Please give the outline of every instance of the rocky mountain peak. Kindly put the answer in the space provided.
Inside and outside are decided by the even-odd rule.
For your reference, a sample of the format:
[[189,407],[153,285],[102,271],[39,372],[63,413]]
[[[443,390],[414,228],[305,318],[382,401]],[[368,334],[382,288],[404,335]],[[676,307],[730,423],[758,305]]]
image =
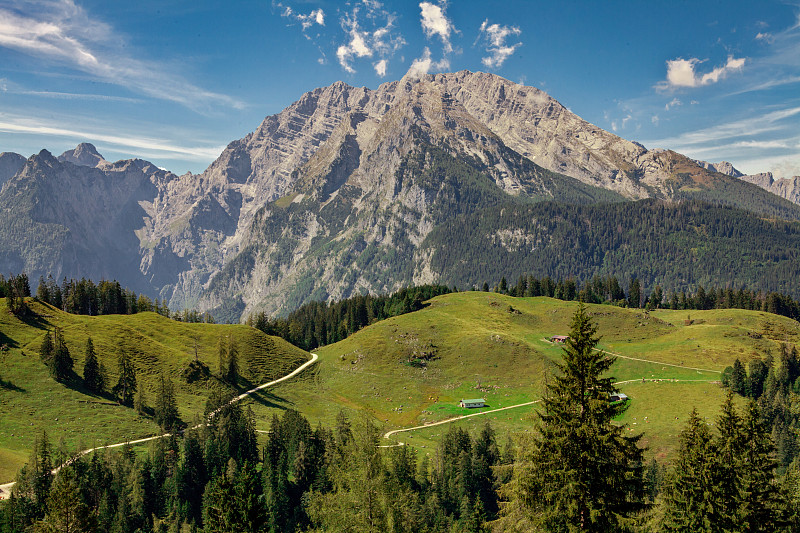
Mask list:
[[5,182],[15,175],[24,167],[26,160],[22,155],[11,152],[0,153],[0,187],[2,187]]
[[74,149],[66,151],[59,156],[58,160],[62,162],[69,162],[80,166],[97,167],[105,160],[92,143],[80,143]]
[[694,160],[698,165],[710,171],[725,174],[729,176],[739,178],[745,175],[737,169],[730,163],[726,161],[722,161],[718,163],[711,163],[699,160]]

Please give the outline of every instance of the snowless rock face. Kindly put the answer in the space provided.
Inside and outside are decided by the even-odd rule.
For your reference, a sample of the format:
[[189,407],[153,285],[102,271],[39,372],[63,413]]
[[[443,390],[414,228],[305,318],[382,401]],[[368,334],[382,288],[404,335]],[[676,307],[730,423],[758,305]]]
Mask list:
[[74,149],[66,151],[59,156],[58,160],[62,162],[69,162],[80,166],[97,167],[106,161],[101,154],[98,152],[95,146],[89,143],[81,143]]
[[[0,194],[0,206],[5,206],[6,219],[51,225],[47,231],[70,241],[49,244],[52,249],[19,246],[0,255],[0,271],[8,270],[99,277],[95,272],[81,272],[80,254],[100,262],[103,275],[122,278],[116,259],[91,250],[101,246],[112,250],[135,270],[120,282],[166,299],[173,308],[220,305],[208,292],[213,277],[257,239],[251,228],[266,205],[281,198],[287,204],[312,199],[324,207],[346,199],[360,213],[368,206],[389,218],[366,219],[359,228],[390,248],[400,241],[418,245],[434,225],[425,212],[432,200],[419,185],[398,179],[401,164],[423,138],[454,156],[479,161],[498,188],[510,194],[549,197],[561,190],[553,180],[528,169],[530,161],[546,169],[633,199],[649,197],[672,198],[683,187],[707,186],[721,176],[672,151],[650,150],[584,121],[541,90],[513,83],[493,74],[461,72],[388,82],[374,90],[337,83],[308,92],[281,112],[265,118],[255,131],[231,143],[203,173],[178,176],[137,159],[108,163],[91,144],[82,144],[56,158],[42,153],[27,161],[16,154],[0,154],[0,184],[7,181]],[[292,265],[258,272],[248,286],[232,286],[230,290],[246,290],[253,305],[259,300],[258,283],[273,284],[273,296],[290,289],[302,259],[325,226],[310,214],[298,241],[306,244],[293,250]],[[420,267],[413,274],[413,282],[435,281],[437,275],[426,268],[425,257],[419,257]],[[382,289],[366,280],[357,280],[354,286],[370,290]],[[335,270],[322,268],[323,275],[336,279]],[[410,231],[396,229],[411,225]]]
[[0,188],[2,188],[3,184],[17,173],[24,166],[26,159],[19,154],[8,152],[0,153]]
[[800,176],[795,176],[791,178],[783,178],[775,179],[771,172],[762,173],[750,175],[745,175],[731,164],[727,162],[723,161],[719,163],[710,163],[703,161],[696,161],[698,165],[710,170],[731,176],[756,185],[778,196],[800,205]]
[[774,194],[800,205],[800,176],[795,176],[791,178],[784,178],[774,179],[773,174],[770,172],[751,175],[746,175],[740,176],[740,179],[756,185]]

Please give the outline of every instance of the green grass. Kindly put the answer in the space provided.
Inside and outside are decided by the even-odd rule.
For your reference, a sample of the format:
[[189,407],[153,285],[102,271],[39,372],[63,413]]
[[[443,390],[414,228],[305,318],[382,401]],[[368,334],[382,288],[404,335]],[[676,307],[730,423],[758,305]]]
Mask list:
[[[189,324],[172,321],[154,313],[92,317],[71,315],[32,300],[29,304],[37,316],[24,322],[11,315],[0,301],[0,344],[5,343],[11,347],[0,367],[0,414],[0,480],[10,480],[29,454],[35,436],[44,429],[55,446],[62,440],[66,449],[71,450],[157,434],[158,428],[149,418],[138,416],[133,409],[116,405],[107,397],[92,396],[80,387],[79,379],[67,385],[54,382],[37,353],[47,328],[60,327],[75,363],[74,370],[82,376],[86,339],[91,336],[97,354],[108,373],[109,389],[116,382],[118,353],[123,351],[130,355],[136,368],[138,384],[144,388],[150,406],[155,400],[157,381],[162,373],[172,379],[175,386],[180,415],[188,423],[202,415],[209,392],[208,388],[219,384],[217,378],[189,385],[180,374],[194,358],[196,344],[199,358],[216,374],[218,364],[217,345],[220,337],[233,336],[239,348],[243,380],[239,388],[245,389],[286,374],[308,359],[308,354],[278,338],[265,335],[249,326],[235,325]],[[274,405],[268,392],[257,394],[250,402],[258,418],[266,418]]]
[[[498,408],[540,399],[545,381],[562,357],[562,348],[545,340],[555,334],[567,334],[577,303],[544,298],[512,298],[492,293],[466,292],[436,297],[421,311],[378,322],[333,345],[318,349],[319,362],[297,377],[244,401],[255,410],[257,429],[268,430],[272,414],[295,407],[315,424],[332,425],[340,409],[355,417],[364,412],[386,430],[415,426],[476,412],[488,413],[453,423],[469,428],[480,428],[489,419],[503,445],[509,434],[531,432],[536,405],[494,412]],[[193,358],[196,337],[199,358],[216,371],[218,337],[232,334],[238,342],[247,383],[258,384],[289,372],[309,356],[303,351],[248,327],[177,323],[151,313],[128,316],[85,317],[69,315],[40,304],[31,303],[42,323],[24,323],[0,309],[0,343],[7,342],[13,347],[0,368],[0,377],[8,385],[0,389],[0,480],[10,480],[29,454],[34,436],[45,427],[55,445],[63,438],[69,449],[136,438],[158,432],[151,420],[137,416],[132,409],[92,402],[105,401],[52,381],[37,352],[46,327],[61,326],[80,374],[86,337],[90,336],[114,383],[118,346],[131,354],[152,403],[157,378],[162,371],[175,381],[181,415],[188,422],[201,414],[207,394],[205,385],[188,385],[180,379],[180,372]],[[718,385],[719,372],[738,358],[746,362],[755,357],[778,353],[780,342],[800,340],[800,323],[768,313],[734,310],[647,312],[610,306],[589,305],[605,350],[649,362],[619,357],[610,372],[631,401],[620,421],[629,424],[632,433],[643,431],[649,455],[670,459],[676,450],[678,436],[693,406],[713,424],[726,392]],[[449,424],[397,434],[383,444],[401,441],[429,453]],[[459,399],[485,397],[487,408],[466,410],[457,406]],[[422,353],[433,355],[424,367],[408,363]],[[669,365],[684,365],[708,370],[700,371]]]
[[[567,334],[577,303],[544,298],[513,298],[491,293],[467,292],[439,296],[421,311],[375,323],[341,342],[318,349],[320,361],[313,375],[273,390],[274,395],[292,403],[315,423],[331,424],[338,410],[366,412],[387,430],[420,425],[478,411],[488,411],[541,398],[545,376],[555,371],[555,364],[561,360],[562,348],[545,340],[555,334]],[[590,304],[589,309],[597,324],[603,350],[652,362],[618,358],[610,373],[631,398],[629,411],[621,418],[635,430],[644,429],[648,454],[670,458],[687,416],[695,405],[712,422],[726,394],[718,383],[719,372],[739,358],[746,362],[750,358],[778,352],[781,340],[798,341],[800,324],[780,316],[740,310],[690,311],[692,323],[686,326],[686,311],[646,311]],[[495,425],[502,443],[505,433],[530,431],[534,405],[454,422],[465,427],[480,427],[487,418]],[[392,440],[430,448],[448,425],[397,434]],[[424,370],[406,364],[416,349],[437,352]],[[466,410],[457,406],[461,398],[485,397],[487,408]],[[701,371],[668,365],[684,365],[709,370]],[[638,421],[648,415],[647,423]]]

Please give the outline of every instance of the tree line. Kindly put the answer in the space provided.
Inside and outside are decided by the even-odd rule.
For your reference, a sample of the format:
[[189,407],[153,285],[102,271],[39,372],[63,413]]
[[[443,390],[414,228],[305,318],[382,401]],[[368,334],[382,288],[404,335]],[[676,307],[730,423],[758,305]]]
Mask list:
[[52,276],[40,277],[36,292],[32,295],[28,276],[23,273],[18,275],[10,274],[7,279],[0,273],[0,298],[5,297],[12,312],[20,314],[28,313],[24,298],[34,296],[40,301],[72,314],[92,316],[114,314],[134,314],[144,312],[155,312],[173,320],[191,323],[215,323],[213,318],[208,312],[202,313],[195,310],[170,311],[166,300],[152,299],[144,294],[138,294],[133,290],[125,288],[116,280],[102,280],[96,283],[89,279],[81,278],[80,280],[64,278],[59,285]]
[[[538,278],[533,275],[520,275],[515,285],[509,285],[505,277],[492,287],[486,282],[479,288],[472,286],[471,290],[490,291],[516,297],[531,297],[544,296],[569,301],[581,301],[587,303],[615,305],[634,308],[684,310],[739,309],[764,311],[800,320],[800,302],[787,295],[773,292],[767,293],[740,288],[704,287],[700,285],[692,292],[671,290],[667,293],[658,285],[649,294],[637,277],[630,277],[626,288],[615,275],[595,276],[583,284],[570,277],[554,279],[549,276]],[[360,295],[334,302],[315,301],[306,304],[284,317],[269,318],[264,311],[249,315],[245,323],[270,335],[278,336],[299,347],[308,350],[343,340],[360,329],[376,321],[423,309],[425,301],[437,296],[459,291],[456,287],[449,288],[443,285],[424,285],[405,288],[388,295]]]
[[359,295],[332,303],[316,301],[305,304],[285,317],[270,318],[263,312],[250,315],[245,323],[271,335],[280,336],[289,342],[306,350],[310,350],[342,340],[362,328],[376,321],[423,309],[425,301],[439,295],[450,293],[453,289],[440,285],[423,285],[402,289],[389,295]]

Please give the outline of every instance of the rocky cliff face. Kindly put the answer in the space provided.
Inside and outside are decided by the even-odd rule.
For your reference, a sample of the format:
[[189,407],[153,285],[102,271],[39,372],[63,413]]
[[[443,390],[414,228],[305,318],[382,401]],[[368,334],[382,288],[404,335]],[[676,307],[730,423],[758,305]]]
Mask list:
[[24,157],[18,154],[9,152],[0,153],[0,189],[2,188],[3,184],[16,174],[24,165],[26,161]]
[[795,176],[791,178],[783,178],[775,179],[771,172],[752,175],[744,175],[740,176],[741,180],[754,184],[776,195],[786,199],[796,204],[800,204],[800,176]]
[[100,155],[95,146],[89,143],[80,143],[76,148],[66,151],[57,157],[60,162],[69,162],[80,166],[97,167],[106,162],[102,155]]
[[778,196],[796,204],[800,204],[800,176],[795,176],[791,178],[783,178],[775,179],[771,172],[762,173],[750,175],[745,175],[728,162],[710,163],[703,161],[695,161],[701,166],[714,172],[717,172],[741,179],[741,180],[755,185]]
[[[140,159],[108,163],[91,144],[82,144],[56,158],[42,152],[21,165],[18,156],[0,157],[0,175],[14,173],[0,195],[0,203],[6,215],[0,238],[10,245],[0,258],[0,270],[119,278],[125,284],[169,300],[171,307],[230,308],[236,312],[258,308],[278,311],[311,298],[340,297],[356,290],[389,290],[403,283],[436,281],[438,274],[430,270],[422,244],[435,226],[487,202],[558,200],[578,203],[601,200],[699,197],[748,207],[771,215],[798,218],[800,213],[754,186],[701,166],[675,152],[647,149],[582,120],[546,94],[490,74],[462,72],[388,82],[375,90],[351,87],[341,82],[309,92],[281,112],[265,119],[254,132],[230,144],[202,174],[177,176]],[[33,224],[49,238],[47,245],[22,239],[24,224]],[[379,277],[381,269],[393,272]]]

